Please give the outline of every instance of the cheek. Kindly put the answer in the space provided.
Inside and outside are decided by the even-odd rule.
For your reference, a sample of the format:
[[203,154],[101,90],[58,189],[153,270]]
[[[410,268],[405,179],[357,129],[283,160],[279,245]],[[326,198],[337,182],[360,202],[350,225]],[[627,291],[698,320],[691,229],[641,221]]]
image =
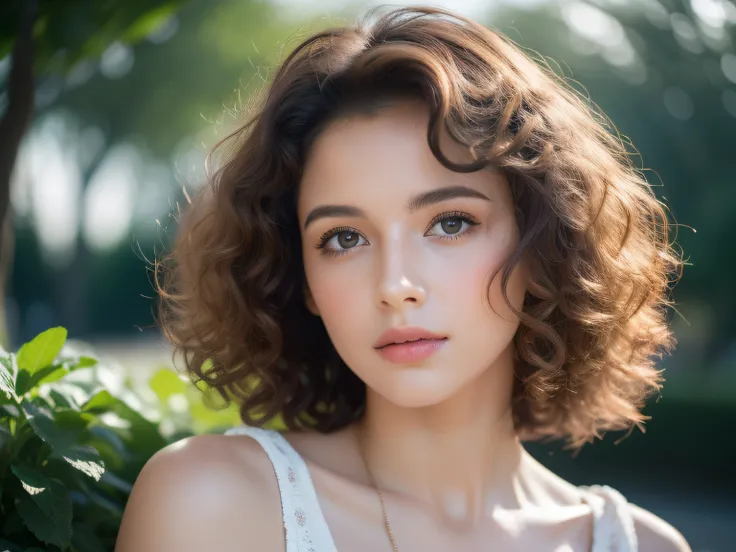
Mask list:
[[[499,316],[506,320],[516,320],[517,318],[504,299],[502,290],[503,266],[516,245],[514,241],[500,240],[496,237],[484,241],[469,259],[465,263],[465,270],[460,273],[455,288],[455,294],[460,293],[477,308],[481,306],[495,317]],[[526,292],[525,273],[522,265],[518,265],[511,272],[506,289],[509,300],[514,307],[520,310]]]
[[332,343],[340,357],[352,368],[362,366],[360,351],[366,349],[366,342],[374,333],[374,328],[367,326],[376,318],[370,311],[371,305],[364,276],[354,274],[349,270],[340,270],[333,267],[324,271],[314,279],[316,285],[312,291],[313,298],[319,310],[319,314]]
[[[338,263],[323,263],[319,266],[312,267],[306,266],[308,284],[313,298],[319,311],[319,315],[322,319],[330,335],[334,338],[340,335],[340,329],[347,333],[357,320],[365,320],[365,313],[360,312],[365,309],[367,286],[364,276],[353,268],[350,263],[340,264],[338,259]],[[351,320],[351,325],[345,324],[346,316]]]

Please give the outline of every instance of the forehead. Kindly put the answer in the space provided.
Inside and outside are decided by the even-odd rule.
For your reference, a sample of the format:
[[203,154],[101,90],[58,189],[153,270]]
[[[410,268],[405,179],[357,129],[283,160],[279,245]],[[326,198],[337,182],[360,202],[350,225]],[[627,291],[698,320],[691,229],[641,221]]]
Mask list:
[[[434,156],[427,142],[429,111],[421,102],[402,101],[374,115],[357,115],[337,120],[328,126],[315,141],[308,156],[300,185],[299,202],[299,214],[302,219],[308,210],[317,205],[327,203],[360,204],[369,209],[373,202],[379,209],[385,209],[386,203],[403,202],[409,197],[421,192],[445,186],[468,186],[489,195],[494,195],[494,180],[502,179],[500,174],[484,170],[472,173],[458,173],[444,167]],[[444,136],[441,145],[443,153],[453,161],[466,163],[472,160],[467,148]]]

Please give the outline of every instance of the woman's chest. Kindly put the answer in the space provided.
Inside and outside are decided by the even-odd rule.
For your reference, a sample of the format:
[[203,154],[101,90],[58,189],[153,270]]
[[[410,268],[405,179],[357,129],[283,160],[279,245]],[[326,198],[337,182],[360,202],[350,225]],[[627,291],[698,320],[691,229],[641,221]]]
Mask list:
[[[571,510],[561,515],[557,512],[544,513],[528,516],[522,513],[500,513],[472,523],[442,519],[427,509],[395,499],[384,499],[390,530],[399,552],[445,552],[452,550],[459,552],[487,552],[491,551],[518,552],[538,551],[553,552],[590,552],[592,547],[593,517],[583,509]],[[378,496],[374,493],[364,493],[361,489],[352,493],[338,492],[325,492],[320,497],[322,512],[338,552],[390,552],[394,550]]]

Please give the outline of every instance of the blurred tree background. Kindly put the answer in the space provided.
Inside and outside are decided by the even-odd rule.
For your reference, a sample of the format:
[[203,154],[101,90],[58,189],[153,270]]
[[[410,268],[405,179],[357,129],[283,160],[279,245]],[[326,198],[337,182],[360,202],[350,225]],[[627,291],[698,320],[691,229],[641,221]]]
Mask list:
[[[13,108],[12,48],[22,46],[24,5],[32,16],[35,79],[25,95],[28,124],[15,159],[10,133],[0,133],[0,161],[15,168],[3,184],[11,197],[0,260],[5,270],[6,341],[11,348],[51,326],[64,325],[72,338],[87,340],[136,364],[155,364],[168,354],[152,318],[155,307],[149,266],[175,235],[177,211],[204,181],[204,155],[237,121],[250,93],[262,86],[279,60],[306,33],[355,17],[368,3],[321,0],[128,0],[122,3],[87,0],[38,0],[5,2],[0,9],[0,118],[22,126],[24,112]],[[733,484],[736,449],[726,438],[736,407],[736,261],[730,227],[736,213],[736,6],[728,0],[461,0],[429,3],[454,9],[500,30],[562,74],[599,105],[642,156],[638,163],[679,224],[673,230],[689,264],[673,294],[678,310],[671,316],[679,344],[673,356],[662,362],[667,380],[661,399],[651,405],[652,423],[645,439],[638,432],[614,449],[611,441],[585,449],[574,465],[557,457],[546,460],[570,478],[600,480],[601,471],[580,472],[580,466],[611,466],[610,481],[671,516],[688,538],[717,551],[726,517],[736,514],[733,497],[722,499],[724,481]],[[673,492],[691,507],[687,516],[672,508],[666,490],[677,477],[679,486]]]

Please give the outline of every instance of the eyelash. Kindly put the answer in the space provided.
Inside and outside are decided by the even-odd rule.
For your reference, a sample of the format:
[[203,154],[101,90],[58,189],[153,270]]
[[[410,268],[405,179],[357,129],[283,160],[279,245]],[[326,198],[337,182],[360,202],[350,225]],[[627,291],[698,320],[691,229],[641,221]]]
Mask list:
[[[468,228],[461,233],[453,235],[434,236],[443,240],[456,240],[461,238],[468,234],[476,226],[480,224],[476,219],[467,213],[459,211],[449,211],[436,216],[430,223],[425,231],[425,233],[437,224],[448,219],[458,219],[468,224]],[[328,241],[337,234],[344,232],[348,232],[357,234],[365,239],[365,237],[353,228],[349,227],[337,227],[326,232],[320,237],[318,245],[313,246],[320,251],[320,253],[325,255],[340,256],[347,254],[353,248],[338,250],[332,250],[325,247]]]

